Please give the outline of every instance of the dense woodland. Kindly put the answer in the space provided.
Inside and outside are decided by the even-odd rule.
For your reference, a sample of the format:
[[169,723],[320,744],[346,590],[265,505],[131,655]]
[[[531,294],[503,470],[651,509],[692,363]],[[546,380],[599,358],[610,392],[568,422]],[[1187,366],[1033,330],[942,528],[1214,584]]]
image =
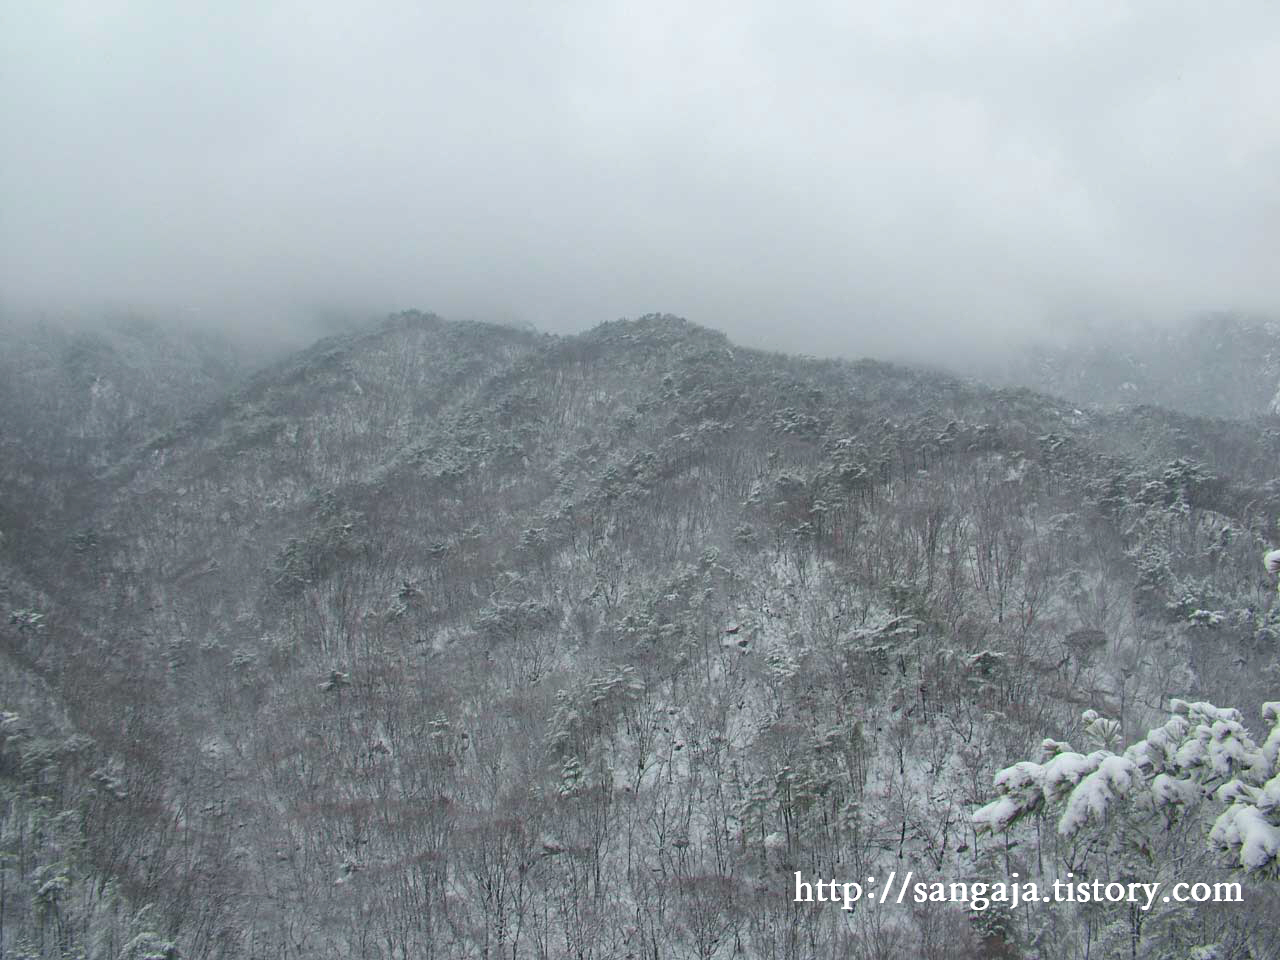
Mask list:
[[[7,328],[0,377],[0,950],[3,958],[581,958],[952,958],[1257,960],[1280,956],[1280,716],[1280,609],[1261,554],[1280,544],[1280,420],[1268,412],[1274,378],[1214,420],[1212,408],[1111,405],[1063,374],[1047,393],[870,361],[832,361],[755,352],[678,318],[652,315],[565,338],[408,312],[253,370],[246,351],[141,325],[86,335],[53,326]],[[891,870],[946,880],[1077,877],[1241,882],[1246,903],[1129,905],[839,906],[792,903],[793,874],[855,881]]]

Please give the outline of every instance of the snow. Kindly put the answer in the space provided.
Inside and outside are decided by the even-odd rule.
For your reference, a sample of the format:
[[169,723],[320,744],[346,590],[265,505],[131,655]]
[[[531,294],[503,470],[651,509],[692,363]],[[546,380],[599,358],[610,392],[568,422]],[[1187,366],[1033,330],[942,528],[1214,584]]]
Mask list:
[[1150,730],[1144,740],[1134,744],[1125,751],[1125,755],[1140,766],[1160,770],[1176,760],[1181,745],[1186,737],[1189,725],[1184,717],[1173,717],[1163,726]]
[[1191,770],[1205,765],[1207,757],[1207,751],[1204,743],[1199,740],[1191,739],[1183,743],[1176,752],[1173,759],[1178,768],[1184,770]]
[[1174,697],[1171,701],[1171,710],[1176,714],[1182,715],[1197,719],[1241,723],[1244,718],[1236,708],[1220,708],[1210,703],[1202,701],[1196,702],[1188,702]]
[[1022,790],[1031,786],[1039,786],[1042,777],[1040,765],[1027,761],[1021,761],[999,772],[994,779],[993,784],[996,789],[1006,793]]
[[1214,793],[1215,799],[1224,804],[1229,805],[1237,803],[1254,803],[1258,797],[1257,791],[1238,780],[1233,780],[1222,786]]
[[1082,778],[1096,770],[1106,754],[1102,752],[1086,755],[1075,753],[1063,753],[1056,756],[1043,766],[1043,771],[1040,778],[1042,789],[1047,799],[1051,799],[1066,791],[1067,787],[1075,787]]
[[981,808],[972,815],[971,819],[976,829],[987,829],[993,832],[1001,831],[1008,827],[1023,811],[1022,807],[1009,796],[1003,796]]
[[1266,782],[1260,792],[1257,803],[1258,808],[1265,812],[1280,811],[1280,774]]
[[1226,618],[1224,613],[1220,611],[1213,611],[1201,609],[1196,609],[1188,615],[1188,620],[1195,624],[1215,628],[1222,625]]
[[1269,733],[1261,749],[1262,756],[1269,767],[1269,771],[1274,771],[1280,758],[1280,703],[1274,701],[1263,704],[1263,719],[1271,725]]
[[1183,805],[1189,805],[1201,797],[1201,791],[1197,784],[1192,779],[1172,777],[1165,773],[1161,773],[1154,777],[1151,783],[1152,792],[1158,805],[1162,806]]
[[1280,852],[1280,829],[1270,823],[1255,806],[1243,804],[1236,804],[1226,810],[1216,821],[1210,833],[1211,840],[1229,848],[1239,848],[1239,861],[1246,870],[1252,871],[1261,869],[1272,863]]
[[1248,764],[1251,752],[1241,738],[1247,739],[1247,733],[1239,722],[1214,722],[1211,731],[1212,739],[1207,747],[1213,771],[1220,776],[1231,776],[1237,767]]
[[1128,793],[1132,785],[1137,769],[1133,762],[1122,756],[1110,755],[1102,759],[1095,771],[1084,778],[1072,791],[1058,825],[1058,832],[1066,836],[1072,836],[1091,820],[1105,820],[1113,800]]

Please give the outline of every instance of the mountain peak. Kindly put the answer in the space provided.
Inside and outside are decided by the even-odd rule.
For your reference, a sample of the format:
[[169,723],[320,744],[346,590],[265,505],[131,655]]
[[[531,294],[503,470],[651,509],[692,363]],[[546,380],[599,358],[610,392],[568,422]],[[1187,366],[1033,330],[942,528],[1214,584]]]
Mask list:
[[624,318],[599,324],[584,336],[601,342],[634,341],[656,345],[686,342],[726,347],[730,344],[728,337],[721,332],[695,324],[680,316],[663,313],[649,313],[634,319]]

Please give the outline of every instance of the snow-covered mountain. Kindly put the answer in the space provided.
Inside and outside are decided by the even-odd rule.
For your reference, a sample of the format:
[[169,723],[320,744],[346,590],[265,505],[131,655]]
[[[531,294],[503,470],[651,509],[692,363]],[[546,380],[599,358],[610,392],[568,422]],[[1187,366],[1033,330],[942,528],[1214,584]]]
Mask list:
[[[1209,837],[1207,805],[1168,821],[1117,815],[1061,842],[1032,806],[1008,833],[986,833],[970,815],[997,799],[994,775],[1051,741],[1123,745],[1167,723],[1171,696],[1240,708],[1240,745],[1277,689],[1280,620],[1260,551],[1276,546],[1280,429],[1156,408],[1089,409],[1023,388],[1000,388],[875,361],[823,361],[756,352],[673,316],[649,316],[562,338],[412,312],[316,345],[254,374],[196,380],[189,405],[174,402],[192,367],[155,358],[132,367],[90,352],[71,375],[47,375],[3,448],[4,538],[0,543],[0,766],[4,795],[4,951],[35,956],[605,957],[1076,956],[1087,935],[1096,955],[1182,956],[1218,943],[1221,957],[1264,956],[1277,942],[1274,882]],[[1127,906],[974,914],[959,905],[849,912],[792,902],[793,874],[854,880],[912,869],[922,878],[993,880],[1073,869],[1104,875],[1142,869],[1163,880],[1241,877],[1251,910],[1178,904],[1157,910],[1136,933]],[[121,397],[114,420],[94,420],[95,383]],[[61,487],[31,480],[32,463],[67,472]]]

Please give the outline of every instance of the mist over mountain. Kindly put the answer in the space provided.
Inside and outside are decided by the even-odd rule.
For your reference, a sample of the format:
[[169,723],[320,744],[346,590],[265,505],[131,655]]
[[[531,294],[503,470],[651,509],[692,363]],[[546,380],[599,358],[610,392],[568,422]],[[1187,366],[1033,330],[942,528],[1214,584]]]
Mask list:
[[[1280,435],[1273,420],[1207,418],[1150,405],[1102,407],[878,361],[821,360],[761,352],[671,315],[616,321],[567,337],[408,311],[261,365],[223,345],[134,325],[86,338],[51,327],[7,333],[0,559],[4,948],[15,955],[120,957],[813,956],[929,957],[1135,955],[1273,956],[1276,946],[1272,789],[1280,618],[1260,555],[1278,542]],[[1242,884],[1241,903],[1160,903],[1139,918],[1127,903],[983,909],[908,900],[900,910],[794,902],[795,875],[863,880],[893,868],[930,883],[1066,876]],[[1012,793],[1004,767],[1045,786]]]
[[1280,414],[1280,325],[1273,319],[1216,313],[1174,324],[1131,327],[1122,324],[1069,331],[1055,343],[1027,346],[1006,355],[994,355],[968,368],[991,382],[1026,385],[1085,404],[1108,406],[1153,404],[1207,416],[1245,418]]
[[1280,242],[1275,210],[1279,12],[1263,4],[1079,3],[994,10],[984,3],[747,4],[693,9],[681,2],[526,5],[484,0],[462,9],[389,0],[372,13],[329,1],[224,2],[214,11],[138,1],[100,5],[53,0],[5,9],[0,37],[0,116],[12,137],[0,175],[0,302],[15,310],[102,310],[104,305],[150,314],[282,318],[326,304],[366,317],[396,305],[428,304],[446,316],[519,320],[558,334],[582,332],[603,319],[659,308],[692,317],[756,348],[944,363],[1038,340],[1064,325],[1155,322],[1213,308],[1276,315],[1280,302],[1273,254]]
[[0,4],[0,796],[0,960],[1280,960],[1280,296],[1278,196],[1280,5],[1119,2],[543,2],[43,0]]

